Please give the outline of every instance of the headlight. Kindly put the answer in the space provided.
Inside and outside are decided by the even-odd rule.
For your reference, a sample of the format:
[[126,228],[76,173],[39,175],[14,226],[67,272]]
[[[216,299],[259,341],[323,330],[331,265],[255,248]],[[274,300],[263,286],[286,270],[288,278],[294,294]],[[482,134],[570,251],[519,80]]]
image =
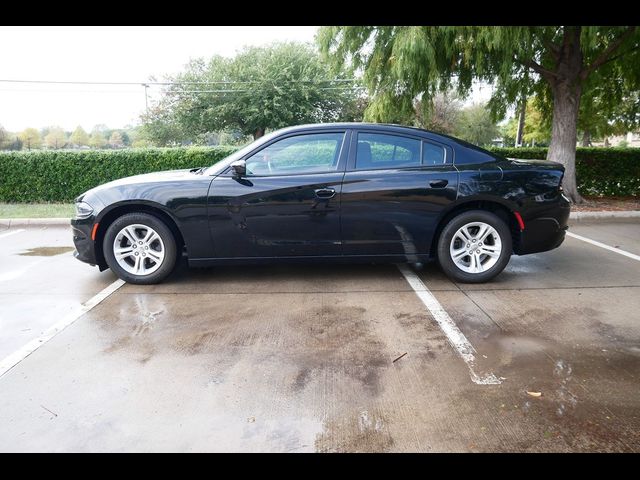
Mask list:
[[93,214],[94,209],[90,205],[85,202],[77,202],[75,205],[76,214],[76,218],[79,219],[85,219],[89,217]]

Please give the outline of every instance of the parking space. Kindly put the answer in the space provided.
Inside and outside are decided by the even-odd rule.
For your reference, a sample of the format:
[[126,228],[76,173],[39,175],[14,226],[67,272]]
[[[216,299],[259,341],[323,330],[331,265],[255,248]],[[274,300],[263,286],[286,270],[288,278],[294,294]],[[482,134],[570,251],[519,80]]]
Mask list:
[[[640,442],[640,262],[574,238],[568,238],[558,250],[512,259],[504,273],[489,284],[465,285],[451,282],[432,264],[415,273],[475,350],[475,370],[482,375],[492,373],[501,383],[485,385],[474,383],[468,366],[428,308],[395,265],[336,265],[229,267],[209,269],[180,268],[164,284],[153,286],[124,285],[0,378],[0,451],[637,451]],[[116,280],[111,271],[101,273],[71,258],[69,229],[64,228],[30,229],[0,239],[3,254],[0,259],[0,360],[40,333]],[[572,225],[571,232],[640,255],[640,226],[637,222]]]

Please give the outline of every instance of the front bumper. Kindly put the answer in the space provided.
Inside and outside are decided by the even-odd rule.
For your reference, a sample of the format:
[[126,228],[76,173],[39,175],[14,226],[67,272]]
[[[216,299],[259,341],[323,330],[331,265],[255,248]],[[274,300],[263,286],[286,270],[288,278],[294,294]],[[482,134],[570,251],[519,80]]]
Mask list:
[[70,221],[73,235],[73,240],[76,250],[73,255],[79,260],[94,266],[98,263],[96,258],[95,243],[91,238],[92,229],[94,224],[94,219],[92,217],[85,219],[73,219]]

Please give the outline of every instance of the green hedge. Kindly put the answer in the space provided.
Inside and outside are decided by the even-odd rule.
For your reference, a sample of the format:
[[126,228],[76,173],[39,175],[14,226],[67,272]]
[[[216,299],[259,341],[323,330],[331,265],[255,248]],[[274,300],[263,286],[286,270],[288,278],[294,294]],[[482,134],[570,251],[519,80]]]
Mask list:
[[112,150],[62,151],[0,152],[0,202],[60,202],[71,201],[82,192],[108,181],[128,176],[162,170],[191,168],[212,165],[235,151],[236,147],[194,147],[186,148]]
[[[60,202],[71,201],[82,192],[108,181],[132,175],[162,170],[189,168],[212,165],[235,151],[236,147],[192,147],[192,148],[68,151],[0,152],[0,202]],[[640,148],[577,148],[577,178],[581,194],[611,196],[640,195]],[[545,159],[547,148],[490,148],[495,152],[506,157],[532,159]]]
[[[597,196],[640,196],[640,148],[578,148],[576,154],[576,173],[578,188],[581,194]],[[545,159],[547,154],[547,148],[496,148],[490,148],[490,150],[503,156],[512,158],[533,159]]]

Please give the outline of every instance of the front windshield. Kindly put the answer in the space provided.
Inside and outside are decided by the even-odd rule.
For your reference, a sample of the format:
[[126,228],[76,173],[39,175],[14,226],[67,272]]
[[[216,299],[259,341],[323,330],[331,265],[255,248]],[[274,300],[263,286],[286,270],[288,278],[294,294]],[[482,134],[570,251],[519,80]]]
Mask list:
[[218,174],[225,170],[230,164],[237,160],[241,159],[249,152],[268,141],[281,132],[278,130],[264,136],[250,143],[219,162],[207,168],[204,172],[205,175],[209,175]]

